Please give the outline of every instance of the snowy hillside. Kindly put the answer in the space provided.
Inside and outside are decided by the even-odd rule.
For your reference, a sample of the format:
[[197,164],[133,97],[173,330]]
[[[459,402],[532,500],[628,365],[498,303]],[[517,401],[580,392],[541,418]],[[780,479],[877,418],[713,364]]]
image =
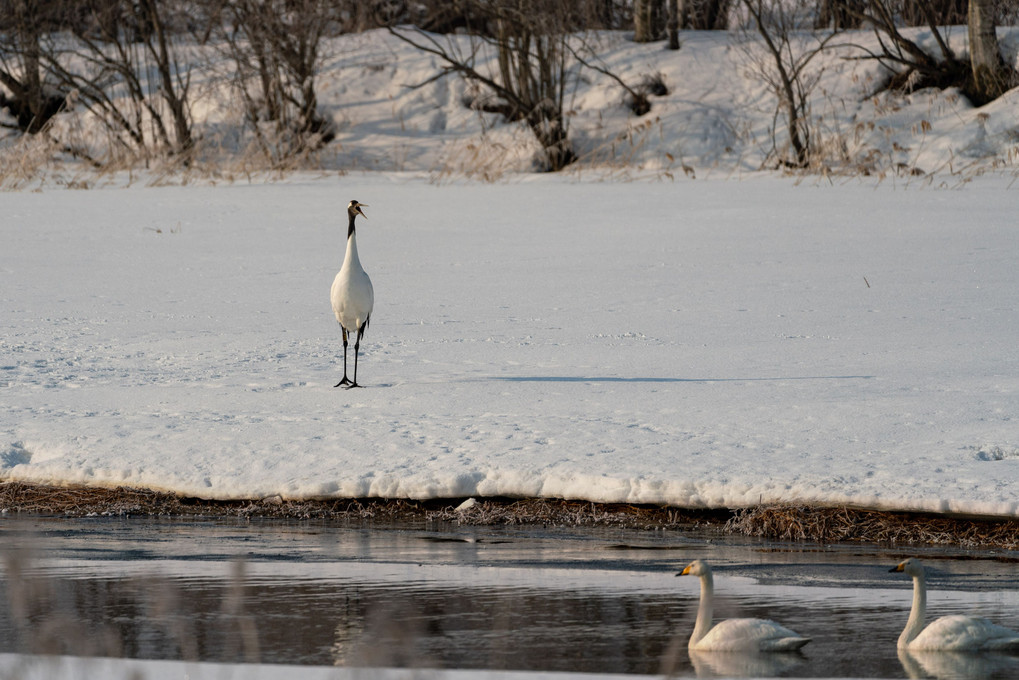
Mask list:
[[[570,137],[581,159],[566,171],[571,175],[628,178],[675,179],[740,176],[777,165],[775,155],[788,145],[774,97],[759,74],[773,67],[763,54],[759,36],[735,32],[683,32],[680,51],[667,51],[662,43],[636,44],[623,32],[603,32],[586,37],[596,56],[594,62],[634,87],[649,77],[660,77],[670,93],[651,97],[652,111],[638,118],[629,110],[625,90],[613,79],[589,68],[581,70],[567,96]],[[457,74],[441,76],[442,60],[416,50],[382,29],[328,39],[316,84],[320,112],[335,123],[339,137],[310,161],[325,170],[427,173],[434,182],[464,176],[494,182],[533,170],[536,143],[525,125],[468,108],[464,102],[470,86]],[[876,93],[887,74],[875,61],[854,59],[878,46],[873,32],[848,32],[811,63],[804,80],[817,82],[810,92],[811,128],[818,154],[813,173],[910,177],[919,182],[933,174],[964,179],[993,168],[1014,171],[1019,157],[1019,89],[977,110],[954,90],[925,89],[907,94]],[[230,87],[229,67],[214,46],[194,51],[193,119],[199,141],[200,161],[189,169],[158,170],[131,177],[147,183],[246,179],[265,166],[246,151],[243,106]],[[59,151],[40,139],[18,143],[9,135],[0,150],[0,186],[20,188],[55,185],[90,186],[109,180],[78,160],[55,166],[43,162]],[[79,107],[76,113],[58,116],[55,135],[102,157],[107,137]],[[1001,28],[998,37],[1008,62],[1017,63],[1019,29]],[[957,54],[966,55],[966,27],[943,29]],[[929,30],[909,29],[904,32],[923,46],[934,47]],[[460,36],[460,49],[467,50],[467,38]],[[480,70],[492,64],[481,59]]]
[[[767,64],[757,37],[721,32],[685,32],[679,52],[665,50],[662,43],[635,44],[623,33],[599,34],[596,45],[601,64],[634,86],[647,76],[660,75],[671,93],[651,98],[652,112],[637,118],[627,107],[624,89],[610,79],[588,69],[571,105],[571,132],[582,159],[572,172],[596,171],[620,178],[636,177],[733,176],[774,166],[771,149],[787,143],[780,129],[772,141],[776,100],[755,72]],[[463,107],[464,82],[457,76],[447,76],[416,90],[406,87],[429,81],[443,64],[434,58],[420,55],[384,32],[371,32],[334,43],[334,55],[322,77],[325,105],[332,111],[342,131],[335,167],[428,172],[437,177],[463,173],[483,179],[502,179],[505,173],[530,171],[536,147],[527,129],[519,124],[506,124],[493,114],[478,114]],[[814,124],[833,172],[853,174],[970,173],[976,168],[1015,167],[1019,156],[1019,89],[978,111],[955,91],[924,90],[906,95],[883,93],[872,97],[883,77],[877,62],[846,59],[862,52],[857,46],[833,47],[809,70],[820,78],[811,95]],[[846,40],[876,50],[874,34],[862,31],[848,34]],[[1002,32],[1003,48],[1016,59],[1019,31]],[[965,54],[965,28],[947,29],[956,49]],[[920,44],[931,39],[916,30]]]

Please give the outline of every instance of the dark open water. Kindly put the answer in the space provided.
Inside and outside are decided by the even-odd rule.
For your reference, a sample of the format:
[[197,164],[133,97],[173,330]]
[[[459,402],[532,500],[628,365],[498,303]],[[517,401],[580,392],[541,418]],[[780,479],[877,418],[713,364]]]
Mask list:
[[[61,519],[0,517],[0,651],[286,664],[419,666],[655,674],[674,641],[676,673],[696,676],[1019,678],[1019,658],[1002,655],[899,657],[894,645],[909,612],[912,585],[907,577],[887,572],[898,560],[917,551],[860,546],[766,543],[739,539],[709,540],[676,532],[515,528],[385,528],[339,527],[307,522],[95,518]],[[928,614],[971,613],[1019,630],[1019,553],[919,550],[930,569]],[[749,657],[738,655],[687,655],[686,644],[698,606],[698,581],[674,574],[695,557],[707,559],[716,567],[716,619],[740,616],[772,618],[813,639],[800,653]]]

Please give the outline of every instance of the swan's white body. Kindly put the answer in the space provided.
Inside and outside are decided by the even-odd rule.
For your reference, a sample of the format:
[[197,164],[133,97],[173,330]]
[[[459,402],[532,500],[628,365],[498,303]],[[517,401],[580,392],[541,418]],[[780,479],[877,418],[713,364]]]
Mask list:
[[898,649],[919,650],[966,651],[991,650],[1019,650],[1019,633],[984,619],[961,615],[943,616],[924,628],[926,612],[926,588],[924,568],[918,560],[909,558],[891,570],[912,576],[914,584],[912,606],[907,623],[898,640]]
[[[374,303],[374,292],[370,278],[363,268],[359,259],[354,225],[356,216],[360,215],[366,218],[361,208],[366,207],[355,200],[348,205],[348,233],[344,261],[332,284],[330,298],[335,317],[341,326],[344,350],[344,377],[336,386],[358,387],[357,380],[357,365],[360,340],[369,322]],[[346,357],[348,341],[348,335],[356,332],[355,349],[354,377],[352,381],[347,378]]]
[[749,618],[724,620],[712,626],[714,590],[712,572],[707,563],[701,560],[695,560],[678,575],[694,575],[699,577],[701,589],[699,607],[694,630],[689,641],[689,649],[701,651],[765,652],[795,651],[808,643],[811,639],[802,636],[772,620]]

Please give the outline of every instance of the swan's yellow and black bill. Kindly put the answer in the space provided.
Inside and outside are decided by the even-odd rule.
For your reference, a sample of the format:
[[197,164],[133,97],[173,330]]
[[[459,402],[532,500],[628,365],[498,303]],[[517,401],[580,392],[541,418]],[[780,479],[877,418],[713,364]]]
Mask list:
[[890,569],[889,572],[902,572],[904,569],[904,565],[905,563],[903,562]]

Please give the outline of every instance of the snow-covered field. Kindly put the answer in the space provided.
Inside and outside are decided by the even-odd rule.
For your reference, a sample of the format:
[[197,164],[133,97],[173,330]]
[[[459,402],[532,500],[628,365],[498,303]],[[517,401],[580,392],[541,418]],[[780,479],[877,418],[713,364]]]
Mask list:
[[[26,184],[43,189],[4,194],[0,242],[0,479],[59,484],[130,485],[216,498],[543,496],[701,507],[797,502],[1019,516],[1019,319],[1015,180],[1009,168],[1019,134],[1016,91],[978,112],[950,92],[864,98],[874,64],[827,59],[816,108],[860,153],[885,157],[885,174],[864,179],[791,179],[758,172],[774,105],[726,34],[688,34],[676,54],[605,34],[604,62],[625,76],[660,71],[673,89],[642,121],[631,117],[611,81],[594,79],[577,92],[572,130],[588,162],[558,177],[527,174],[528,135],[517,126],[484,122],[460,104],[463,85],[449,76],[418,90],[404,87],[433,75],[439,66],[379,31],[335,43],[319,80],[322,104],[342,126],[333,161],[356,172],[293,175],[281,181],[145,187],[151,176],[89,180],[92,191],[56,191],[60,173]],[[375,284],[376,309],[362,348],[358,391],[334,390],[342,365],[340,334],[329,307],[328,290],[343,257],[346,203],[353,197],[369,205],[358,232],[361,257]],[[500,183],[474,183],[457,174],[481,169]],[[1005,30],[1002,40],[1014,58],[1015,31]]]
[[[459,184],[439,187],[397,174],[304,178],[273,184],[7,194],[1,231],[2,391],[0,475],[34,482],[142,486],[214,498],[372,496],[394,497],[543,496],[703,507],[778,502],[848,503],[867,507],[1019,515],[1019,350],[1017,330],[1019,235],[1009,180],[986,177],[958,191],[861,185],[803,186],[781,178],[655,183],[578,182],[547,176],[498,185]],[[340,335],[327,295],[344,250],[345,203],[353,197],[369,205],[358,233],[361,256],[376,285],[376,310],[362,349],[359,391],[333,389],[342,367]]]

